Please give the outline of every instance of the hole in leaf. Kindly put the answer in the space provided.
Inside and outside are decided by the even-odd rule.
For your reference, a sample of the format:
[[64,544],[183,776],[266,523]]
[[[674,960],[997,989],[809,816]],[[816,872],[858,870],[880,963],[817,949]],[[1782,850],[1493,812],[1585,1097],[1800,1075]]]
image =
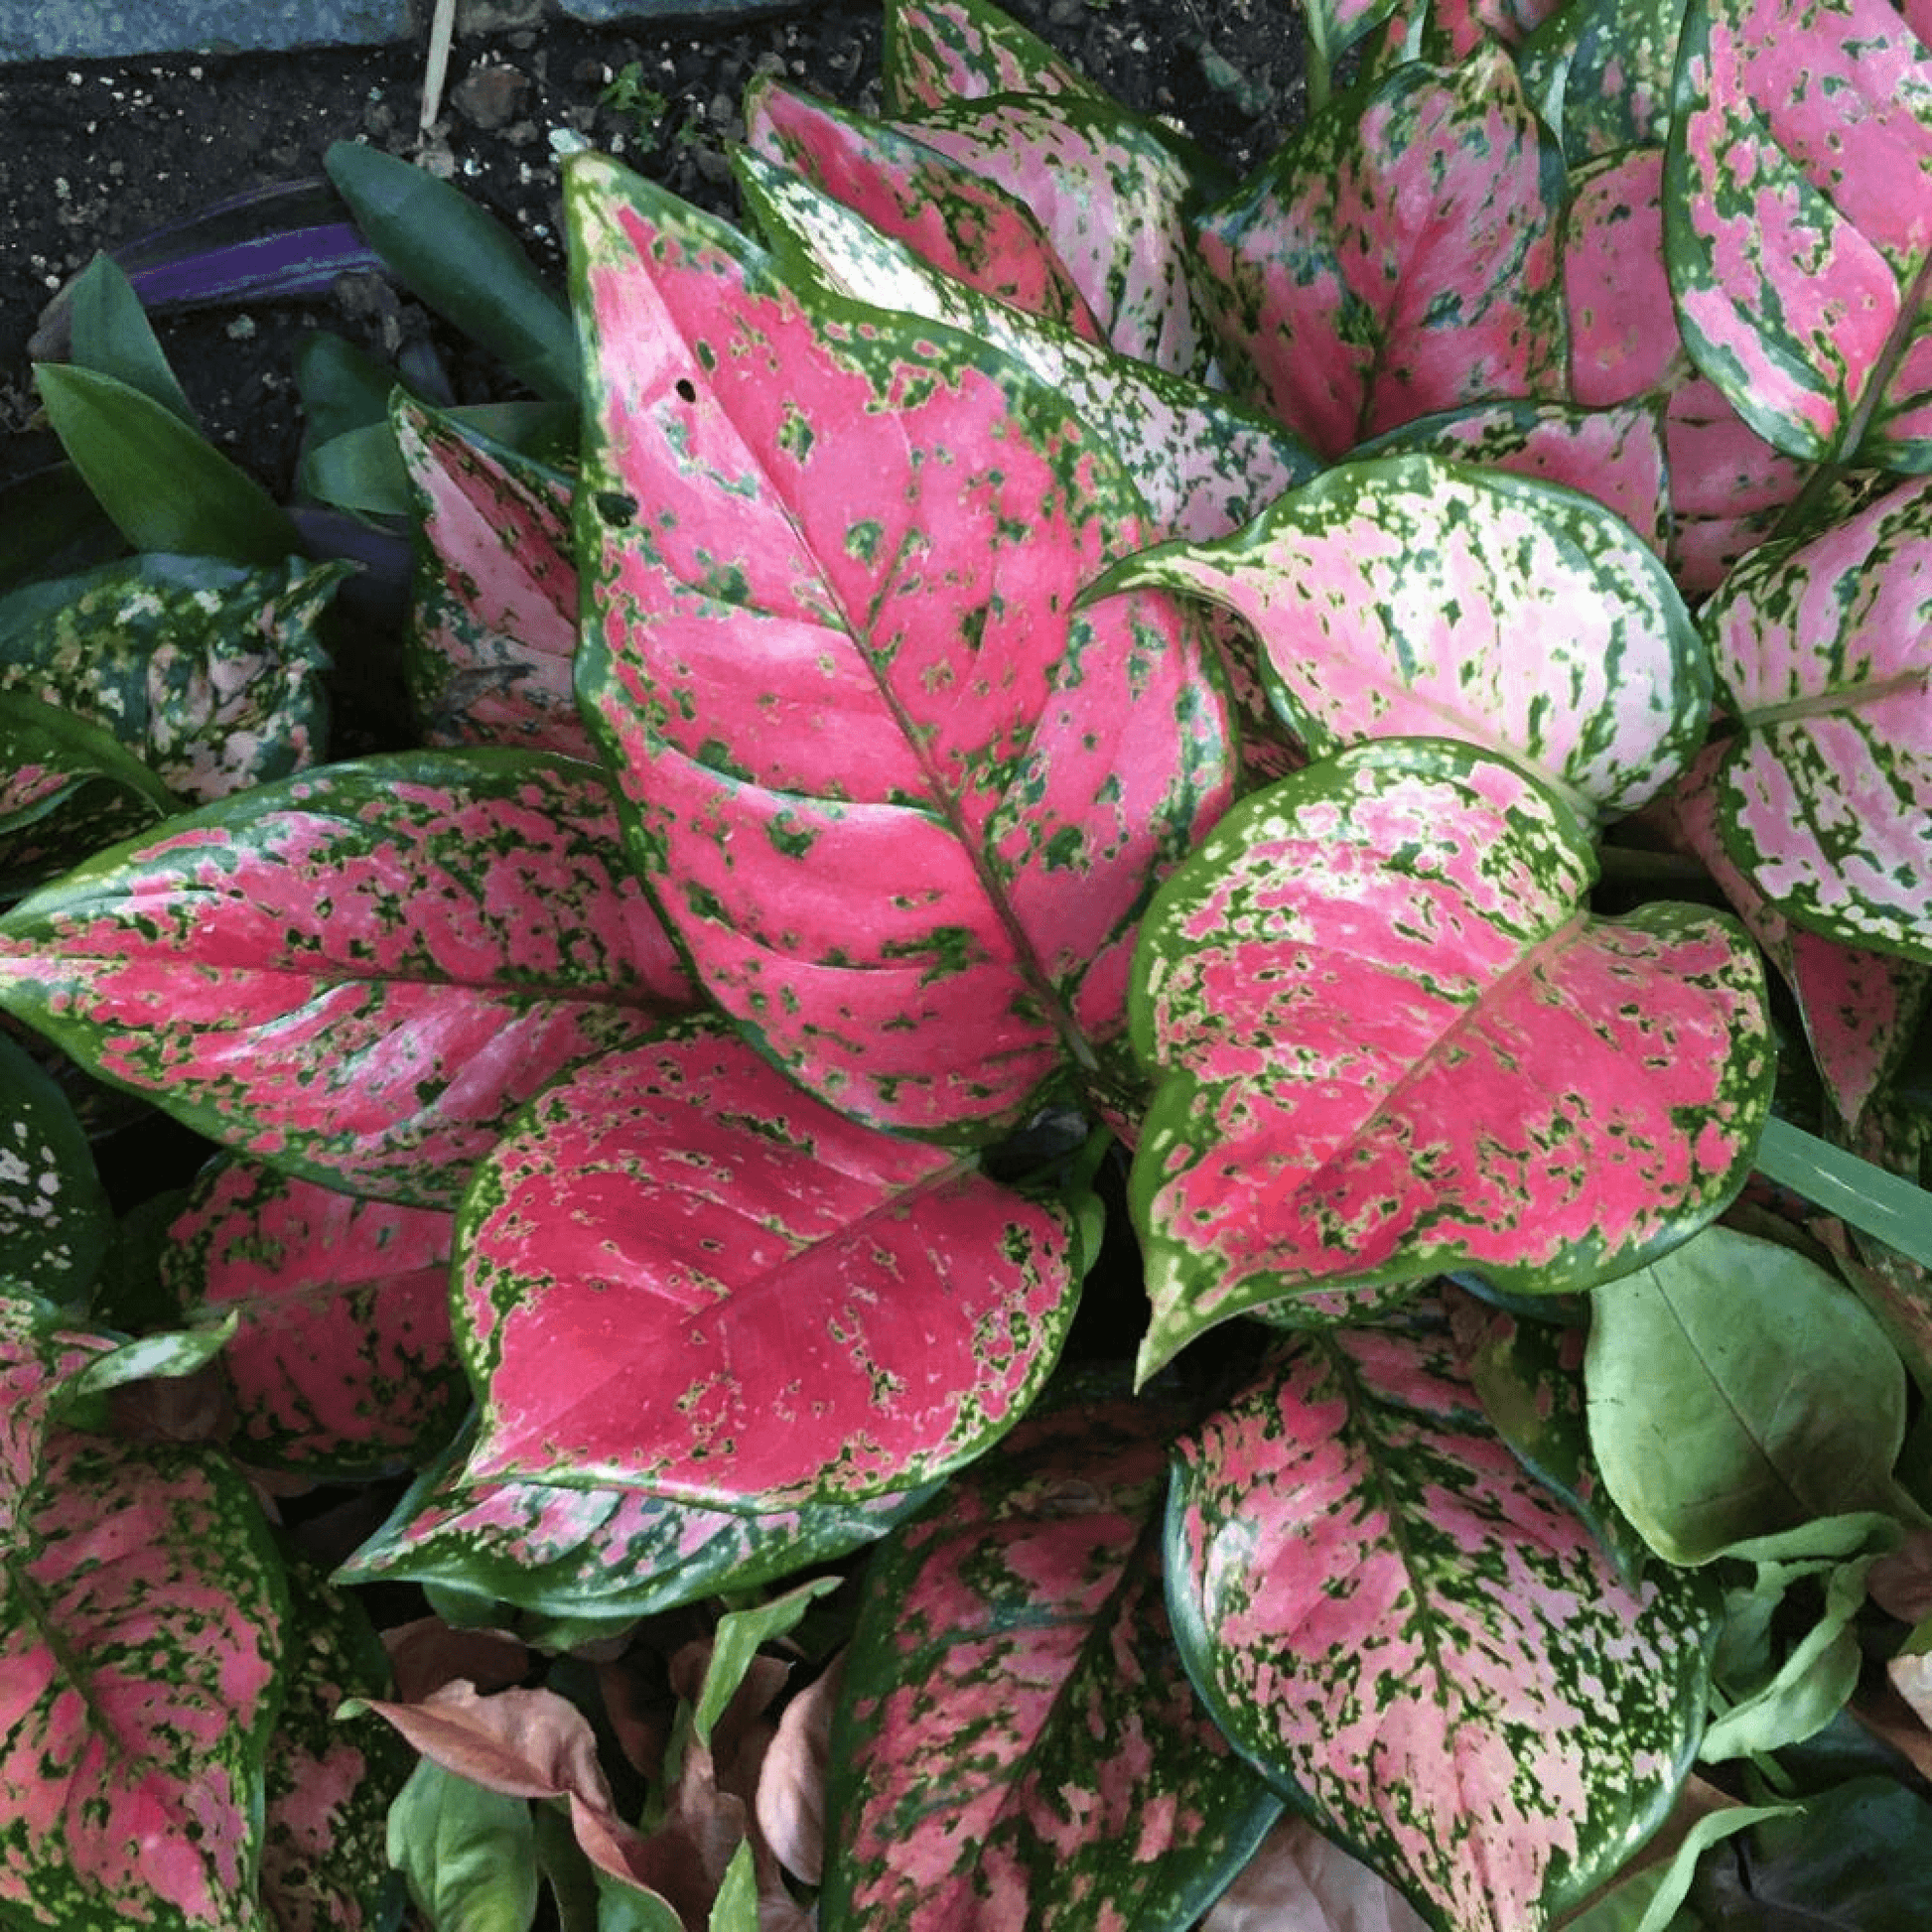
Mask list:
[[694,384],[687,378],[679,378],[674,387],[680,399],[687,403],[694,403],[697,398],[697,392]]

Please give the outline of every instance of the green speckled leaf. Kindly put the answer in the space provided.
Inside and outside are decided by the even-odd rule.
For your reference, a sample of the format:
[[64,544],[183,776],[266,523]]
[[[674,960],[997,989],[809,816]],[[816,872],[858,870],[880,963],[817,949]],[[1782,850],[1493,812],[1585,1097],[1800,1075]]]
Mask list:
[[328,705],[322,681],[328,660],[318,634],[319,620],[352,567],[345,563],[316,564],[295,560],[253,570],[208,558],[147,555],[14,593],[0,603],[0,690],[22,693],[71,711],[108,731],[185,800],[205,802],[305,768],[322,755]]
[[564,1065],[641,1035],[690,996],[661,924],[622,861],[610,794],[595,768],[543,754],[475,750],[401,755],[324,768],[218,802],[94,859],[0,919],[0,1006],[51,1036],[97,1075],[145,1094],[185,1123],[300,1176],[421,1206],[453,1206],[473,1165],[524,1099]]
[[469,1477],[643,1487],[686,1502],[762,1514],[807,1502],[847,1503],[905,1489],[969,1461],[1015,1425],[1050,1373],[1077,1299],[1064,1215],[990,1181],[966,1159],[859,1126],[802,1093],[729,1031],[695,1024],[655,1043],[607,1053],[548,1088],[478,1170],[460,1215],[455,1313],[458,1340],[483,1408]]
[[73,1303],[85,1295],[113,1236],[113,1216],[83,1129],[62,1089],[17,1043],[0,1035],[0,1270],[32,1286],[33,1293],[54,1302]]
[[1029,30],[983,0],[887,0],[884,80],[888,111],[898,115],[947,104],[957,99],[1009,93],[1097,96],[1101,91]]
[[161,1278],[189,1322],[235,1313],[241,1322],[221,1359],[235,1409],[229,1448],[249,1463],[338,1477],[374,1475],[416,1460],[449,1441],[469,1405],[469,1390],[451,1338],[448,1299],[454,1216],[448,1211],[351,1197],[251,1162],[221,1160],[202,1170],[186,1210],[174,1220],[161,1256]]
[[269,1932],[254,1893],[268,1741],[280,1700],[286,1589],[253,1494],[225,1460],[201,1449],[113,1444],[56,1428],[44,1442],[39,1483],[27,1498],[6,1557],[0,1601],[0,1908],[14,1925],[56,1932]]
[[1628,812],[1662,789],[1704,741],[1712,689],[1708,654],[1660,560],[1599,503],[1561,487],[1425,456],[1342,464],[1275,502],[1246,528],[1214,543],[1172,543],[1144,552],[1112,570],[1096,589],[1159,588],[1197,593],[1230,607],[1258,632],[1275,705],[1316,757],[1368,739],[1429,735],[1460,739],[1525,763],[1548,783],[1604,814]]
[[1595,857],[1577,819],[1522,771],[1457,743],[1382,740],[1309,767],[1239,803],[1161,893],[1145,921],[1130,1003],[1133,1047],[1159,1084],[1135,1158],[1130,1195],[1156,1313],[1141,1352],[1148,1372],[1215,1322],[1286,1298],[1419,1281],[1466,1266],[1513,1290],[1549,1293],[1614,1277],[1687,1238],[1725,1206],[1745,1180],[1768,1104],[1771,1073],[1761,963],[1739,929],[1717,912],[1659,902],[1617,921],[1585,912]]
[[1169,1589],[1176,1634],[1189,1670],[1228,1735],[1331,1834],[1425,1906],[1449,1932],[1530,1932],[1583,1900],[1664,1820],[1702,1731],[1711,1611],[1684,1581],[1663,1573],[1633,1591],[1582,1526],[1491,1432],[1444,1334],[1423,1324],[1300,1336],[1271,1352],[1260,1374],[1223,1409],[1182,1439],[1168,1526]]
[[1540,25],[1518,52],[1518,66],[1532,103],[1557,134],[1572,165],[1628,148],[1662,142],[1670,124],[1676,55],[1686,0],[1571,0]]
[[1166,1485],[1168,1442],[1181,1415],[1176,1403],[1095,1395],[1029,1418],[1006,1444],[953,1483],[941,1505],[897,1533],[872,1562],[833,1738],[827,1875],[819,1913],[826,1932],[924,1932],[924,1928],[1124,1928],[1183,1932],[1245,1861],[1279,1811],[1279,1803],[1232,1753],[1195,1699],[1179,1667],[1162,1600],[1156,1522]]

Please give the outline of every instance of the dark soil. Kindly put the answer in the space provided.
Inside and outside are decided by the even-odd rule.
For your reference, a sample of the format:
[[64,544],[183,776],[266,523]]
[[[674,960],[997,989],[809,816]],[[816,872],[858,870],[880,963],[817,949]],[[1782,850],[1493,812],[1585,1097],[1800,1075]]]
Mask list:
[[[109,248],[253,186],[316,174],[332,141],[362,138],[414,159],[419,152],[423,53],[421,48],[38,65],[0,69],[0,227],[7,273],[0,277],[0,483],[57,455],[45,431],[37,433],[28,347],[43,303],[99,248]],[[766,17],[729,32],[593,29],[555,20],[537,29],[458,42],[430,153],[462,188],[509,221],[543,262],[560,271],[556,135],[584,137],[705,207],[735,212],[725,147],[742,130],[737,103],[753,74],[768,70],[847,103],[877,108],[880,35],[876,0],[842,0]],[[1243,173],[1265,155],[1302,111],[1300,26],[1274,0],[1009,0],[1009,9],[1131,106],[1174,118],[1210,151]],[[359,289],[335,299],[183,315],[161,323],[164,344],[209,432],[279,496],[289,491],[299,429],[291,369],[300,338],[327,327],[392,356],[400,340],[434,330],[418,310]],[[502,394],[501,372],[465,364],[465,345],[445,343],[459,401]],[[661,95],[667,106],[655,119],[619,104],[624,92]],[[611,87],[629,69],[633,87]]]

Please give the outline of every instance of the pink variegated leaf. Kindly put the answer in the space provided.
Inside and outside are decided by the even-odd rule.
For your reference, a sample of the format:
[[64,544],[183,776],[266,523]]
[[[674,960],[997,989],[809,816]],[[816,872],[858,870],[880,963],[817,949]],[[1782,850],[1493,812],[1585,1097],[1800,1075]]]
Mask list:
[[69,1326],[69,1318],[47,1303],[16,1292],[9,1284],[0,1295],[0,1548],[10,1545],[18,1534],[17,1510],[35,1480],[53,1405],[79,1372],[114,1346],[109,1338]]
[[734,1035],[696,1026],[654,1044],[609,1053],[549,1088],[479,1170],[459,1218],[457,1334],[483,1406],[467,1476],[635,1486],[703,1506],[766,1513],[809,1502],[848,1503],[920,1484],[975,1456],[1017,1422],[1049,1373],[1077,1298],[1064,1216],[987,1180],[968,1160],[852,1123],[798,1090]]
[[434,1468],[409,1489],[380,1531],[361,1545],[337,1574],[345,1582],[415,1581],[550,1616],[645,1617],[720,1593],[752,1589],[801,1569],[834,1561],[882,1535],[929,1498],[930,1488],[844,1504],[811,1504],[763,1515],[701,1508],[634,1489],[567,1487],[519,1479],[474,1482],[464,1479],[459,1468]]
[[1159,1084],[1137,1153],[1130,1191],[1155,1312],[1140,1358],[1147,1373],[1219,1320],[1311,1292],[1398,1284],[1464,1267],[1522,1292],[1568,1291],[1627,1272],[1691,1235],[1725,1206],[1746,1178],[1768,1103],[1772,1069],[1760,963],[1741,930],[1702,908],[1654,903],[1619,921],[1584,911],[1596,862],[1580,821],[1522,770],[1456,742],[1411,740],[1363,745],[1283,780],[1237,805],[1160,894],[1144,925],[1131,1002],[1133,1046]]
[[1633,529],[1654,554],[1665,557],[1670,537],[1671,505],[1663,437],[1656,410],[1642,404],[1622,403],[1597,409],[1553,402],[1518,401],[1483,404],[1423,418],[1370,441],[1351,453],[1354,460],[1401,455],[1433,456],[1568,487],[1595,499]]
[[1189,274],[1188,208],[1222,186],[1202,159],[1178,153],[1173,135],[1109,99],[1007,97],[928,110],[906,129],[957,164],[997,184],[1035,215],[1117,352],[1197,380],[1205,378],[1215,353],[1212,333]]
[[1055,322],[1087,341],[1105,343],[1105,332],[1066,264],[1059,259],[1034,211],[1000,183],[927,145],[920,127],[886,125],[775,83],[754,82],[745,102],[748,147],[775,167],[810,183],[938,269],[993,299]]
[[572,670],[577,638],[579,585],[571,547],[571,493],[568,482],[504,451],[485,449],[453,424],[399,396],[393,417],[396,440],[421,519],[414,593],[404,650],[411,695],[427,744],[499,744],[546,750],[589,760],[596,755],[574,700]]
[[902,116],[962,99],[1004,94],[1101,97],[1101,90],[1030,31],[984,0],[887,0],[884,60],[884,90],[889,113]]
[[1030,1417],[1006,1444],[947,1489],[945,1504],[897,1532],[872,1560],[833,1733],[827,1864],[819,1911],[828,1932],[914,1932],[915,1928],[1184,1926],[1217,1894],[1279,1813],[1279,1802],[1229,1750],[1179,1671],[1163,1603],[1156,1525],[1166,1490],[1169,1443],[1183,1414],[1172,1399],[1137,1404],[1099,1391]]
[[1603,408],[1638,398],[1661,408],[1673,522],[1667,554],[1679,585],[1694,597],[1714,589],[1731,562],[1762,541],[1802,487],[1809,471],[1758,436],[1683,353],[1664,265],[1663,150],[1653,147],[1616,155],[1576,170],[1564,229],[1564,283],[1570,323],[1571,388],[1579,403]]
[[57,1428],[45,1440],[37,1485],[6,1500],[18,1513],[0,1587],[0,1906],[9,1924],[58,1932],[124,1932],[131,1926],[213,1932],[262,1932],[254,1882],[264,1789],[264,1758],[280,1698],[286,1594],[280,1568],[251,1491],[224,1459],[199,1449],[121,1445]]
[[305,1559],[289,1565],[290,1615],[284,1625],[287,1689],[269,1755],[260,1872],[261,1899],[276,1932],[357,1932],[385,1924],[383,1894],[391,1878],[386,1853],[387,1813],[411,1769],[412,1755],[394,1733],[381,1726],[341,1723],[336,1714],[347,1697],[380,1695],[389,1689],[388,1658],[358,1601],[335,1587]]
[[749,152],[738,157],[741,186],[759,224],[773,247],[850,299],[941,322],[995,345],[1066,397],[1076,413],[1106,440],[1140,492],[1154,530],[1164,536],[1213,537],[1239,527],[1276,496],[1316,473],[1316,459],[1291,433],[1223,395],[1093,344],[1046,320],[1018,311],[931,267],[913,251],[799,175]]
[[1133,487],[1103,445],[1054,396],[995,351],[936,326],[785,289],[745,239],[596,157],[569,165],[579,303],[598,382],[579,502],[580,538],[599,592],[580,651],[579,690],[627,799],[626,837],[710,993],[795,1078],[846,1111],[881,1126],[984,1138],[1024,1119],[1038,1091],[1073,1065],[1091,1070],[1120,1038],[1131,939],[1147,894],[1229,796],[1232,746],[1197,624],[1155,595],[1076,613],[1078,591],[1145,531]]
[[1449,72],[1412,63],[1335,100],[1289,141],[1261,177],[1199,218],[1197,244],[1213,279],[1201,278],[1230,378],[1327,457],[1415,418],[1470,403],[1558,393],[1565,356],[1557,237],[1563,189],[1561,157],[1530,110],[1506,54],[1490,45]]
[[1925,299],[1932,258],[1932,59],[1889,0],[1808,0],[1771,6],[1763,0],[1692,0],[1685,17],[1665,180],[1665,248],[1684,339],[1699,366],[1760,435],[1793,457],[1920,471],[1932,468],[1932,304]]
[[102,566],[81,576],[28,586],[0,601],[0,688],[59,706],[108,731],[181,798],[200,804],[304,768],[321,757],[328,713],[323,678],[329,659],[319,635],[319,622],[351,566],[291,560],[264,568],[246,568],[208,557],[150,554]]
[[448,1299],[454,1216],[448,1211],[352,1197],[251,1162],[223,1160],[203,1170],[185,1211],[174,1219],[161,1255],[161,1279],[189,1321],[237,1312],[240,1327],[223,1351],[222,1363],[234,1401],[233,1450],[251,1463],[343,1477],[374,1474],[413,1461],[449,1441],[468,1406],[468,1389],[451,1337]]
[[1793,924],[1771,906],[1730,860],[1720,830],[1715,779],[1727,755],[1724,744],[1709,747],[1680,782],[1669,801],[1669,821],[1678,837],[1704,864],[1794,994],[1817,1070],[1843,1120],[1856,1126],[1866,1104],[1903,1053],[1932,997],[1932,969],[1920,962],[1850,946]]
[[542,754],[477,750],[403,755],[333,766],[223,800],[93,859],[0,919],[0,1006],[49,1035],[102,1078],[145,1094],[187,1124],[300,1176],[421,1206],[453,1206],[472,1166],[523,1100],[566,1064],[643,1035],[691,997],[661,924],[622,862],[610,793],[595,768]]
[[1830,938],[1932,963],[1932,481],[1889,494],[1808,543],[1767,545],[1738,565],[1701,614],[1724,700],[1739,724],[1712,780],[1725,850],[1752,887],[1792,922]]
[[1275,1349],[1254,1382],[1180,1443],[1168,1547],[1170,1604],[1188,1671],[1229,1737],[1305,1809],[1452,1932],[1517,1932],[1554,1923],[1599,1884],[1663,1822],[1696,1748],[1708,1687],[1709,1603],[1686,1580],[1662,1571],[1633,1590],[1571,1512],[1524,1470],[1482,1419],[1472,1390],[1440,1329],[1420,1323],[1299,1336]]
[[1517,61],[1528,94],[1544,120],[1557,132],[1572,165],[1625,149],[1663,143],[1671,121],[1675,65],[1686,0],[1572,0],[1544,19],[1518,51]]
[[1624,813],[1653,795],[1688,761],[1704,738],[1712,690],[1707,652],[1662,564],[1625,523],[1588,498],[1560,487],[1429,457],[1396,457],[1338,466],[1278,500],[1243,530],[1213,543],[1168,543],[1130,559],[1101,580],[1096,592],[1151,586],[1204,595],[1239,614],[1262,639],[1265,675],[1278,709],[1316,756],[1368,739],[1427,735],[1459,738],[1525,763],[1587,812]]

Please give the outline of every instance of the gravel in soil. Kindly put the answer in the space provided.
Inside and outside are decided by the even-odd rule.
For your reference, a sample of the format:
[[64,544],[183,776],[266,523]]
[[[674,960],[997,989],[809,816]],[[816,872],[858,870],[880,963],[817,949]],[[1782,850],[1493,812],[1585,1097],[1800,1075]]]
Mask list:
[[[458,42],[441,114],[425,142],[420,124],[422,54],[417,47],[0,68],[0,232],[7,240],[0,294],[0,483],[25,474],[59,454],[37,417],[27,349],[44,303],[94,254],[253,186],[318,174],[331,142],[361,139],[435,166],[509,222],[543,263],[560,274],[558,145],[581,140],[611,152],[701,206],[735,213],[726,149],[743,132],[737,104],[753,75],[767,71],[846,103],[877,110],[881,12],[873,0],[840,0],[720,30],[598,29],[556,19],[534,29]],[[1271,151],[1302,110],[1300,28],[1291,12],[1265,0],[1149,5],[1146,0],[1010,0],[1009,9],[1129,105],[1172,118],[1240,173]],[[184,314],[161,323],[163,343],[210,434],[278,495],[289,492],[300,431],[291,368],[302,336],[330,328],[391,359],[412,336],[439,342],[461,402],[505,394],[503,378],[392,291],[349,284],[328,299]]]

